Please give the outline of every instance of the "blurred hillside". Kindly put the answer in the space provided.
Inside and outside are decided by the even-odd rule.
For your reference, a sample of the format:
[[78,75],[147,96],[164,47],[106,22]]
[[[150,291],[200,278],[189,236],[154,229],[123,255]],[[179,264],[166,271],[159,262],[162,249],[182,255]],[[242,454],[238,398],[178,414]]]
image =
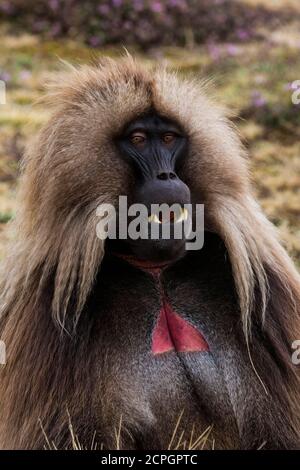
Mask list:
[[[60,68],[59,58],[76,63],[88,62],[102,55],[119,56],[124,45],[147,64],[160,61],[186,75],[212,78],[215,85],[215,95],[239,116],[236,120],[250,155],[255,187],[262,205],[269,217],[279,228],[287,248],[300,265],[300,106],[292,103],[292,83],[300,77],[300,2],[296,0],[251,0],[235,1],[219,0],[205,1],[172,0],[151,2],[134,0],[135,9],[144,8],[138,14],[125,9],[128,1],[84,2],[82,18],[78,12],[78,2],[67,2],[76,9],[70,14],[60,12],[60,1],[38,2],[6,1],[0,0],[0,80],[5,81],[7,88],[7,105],[0,105],[0,256],[4,255],[5,225],[15,212],[15,197],[20,161],[27,141],[47,118],[47,110],[32,104],[43,94],[43,81]],[[112,25],[114,16],[121,23],[122,29]],[[93,15],[93,4],[98,4],[97,14]],[[44,5],[44,9],[33,7],[33,3]],[[141,22],[148,21],[147,29]],[[126,26],[124,18],[130,22]]]

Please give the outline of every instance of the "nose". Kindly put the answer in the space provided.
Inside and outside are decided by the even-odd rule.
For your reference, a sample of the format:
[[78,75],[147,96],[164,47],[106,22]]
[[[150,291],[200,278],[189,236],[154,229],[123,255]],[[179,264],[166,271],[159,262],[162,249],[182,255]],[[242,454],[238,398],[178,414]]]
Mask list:
[[139,202],[145,204],[148,208],[152,204],[161,204],[165,203],[171,205],[175,203],[183,205],[190,202],[190,192],[187,186],[174,172],[170,171],[170,172],[165,171],[159,173],[152,179],[148,179],[142,184],[137,187],[136,200]]
[[175,173],[171,171],[169,172],[165,171],[162,171],[157,174],[157,179],[162,180],[176,179],[177,177]]

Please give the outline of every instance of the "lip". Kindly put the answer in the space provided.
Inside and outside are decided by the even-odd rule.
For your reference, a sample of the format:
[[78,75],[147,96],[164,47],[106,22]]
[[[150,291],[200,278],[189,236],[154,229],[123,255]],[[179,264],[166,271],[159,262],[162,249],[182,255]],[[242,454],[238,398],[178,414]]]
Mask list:
[[171,261],[167,262],[152,262],[148,260],[143,260],[136,257],[132,255],[119,254],[115,253],[115,255],[122,259],[126,261],[130,264],[138,268],[146,270],[159,269],[163,269],[168,267],[171,263]]

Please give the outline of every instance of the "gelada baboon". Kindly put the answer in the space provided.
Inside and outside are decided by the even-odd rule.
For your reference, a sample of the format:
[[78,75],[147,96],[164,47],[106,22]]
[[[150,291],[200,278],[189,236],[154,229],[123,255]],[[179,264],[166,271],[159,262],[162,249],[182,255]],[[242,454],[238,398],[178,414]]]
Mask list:
[[[205,86],[177,76],[161,68],[149,70],[127,57],[118,61],[104,60],[95,67],[84,66],[62,75],[50,88],[47,103],[53,107],[52,116],[28,150],[23,166],[20,207],[15,223],[15,236],[4,271],[1,337],[7,348],[7,364],[1,370],[0,448],[42,448],[49,442],[59,448],[72,448],[69,424],[84,448],[96,441],[102,448],[156,449],[197,447],[197,438],[205,431],[208,438],[200,443],[207,448],[300,448],[300,395],[299,372],[291,360],[293,340],[299,339],[300,288],[299,275],[277,238],[274,228],[265,218],[253,197],[249,181],[247,158],[237,135],[221,107],[206,97]],[[205,208],[204,248],[197,250],[185,250],[184,240],[101,240],[96,234],[96,208],[104,202],[117,206],[119,195],[126,195],[131,203],[202,203]]]

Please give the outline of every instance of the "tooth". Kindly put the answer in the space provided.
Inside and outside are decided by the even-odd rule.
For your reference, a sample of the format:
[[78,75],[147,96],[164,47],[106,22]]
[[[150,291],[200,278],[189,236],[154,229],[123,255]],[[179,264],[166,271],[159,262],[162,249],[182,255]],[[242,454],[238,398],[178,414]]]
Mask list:
[[157,214],[152,214],[148,217],[148,221],[151,223],[152,222],[161,224],[161,222],[158,217]]
[[186,221],[188,217],[188,212],[186,208],[181,208],[180,210],[180,214],[178,218],[176,218],[175,222],[178,223],[184,221]]
[[188,210],[185,208],[183,208],[183,220],[185,220],[185,222],[188,218]]
[[[188,219],[188,210],[185,208],[180,208],[180,212],[179,215],[174,214],[174,222],[177,223],[185,221]],[[148,217],[148,221],[151,223],[156,223],[160,224],[163,222],[158,218],[157,214],[152,214]]]

